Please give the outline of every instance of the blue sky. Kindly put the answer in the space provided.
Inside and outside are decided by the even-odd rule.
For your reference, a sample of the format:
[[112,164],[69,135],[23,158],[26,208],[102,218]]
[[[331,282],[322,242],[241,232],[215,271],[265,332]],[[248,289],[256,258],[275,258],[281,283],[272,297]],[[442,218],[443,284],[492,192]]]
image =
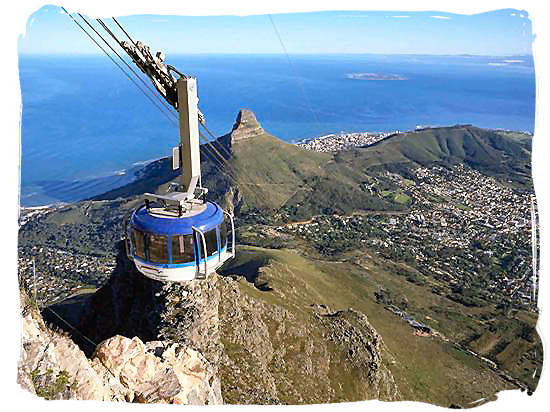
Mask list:
[[[343,11],[285,14],[273,14],[272,18],[288,53],[317,53],[446,54],[510,55],[531,54],[533,37],[531,23],[526,12],[508,9],[467,16],[433,11],[419,12]],[[167,54],[184,53],[282,53],[283,49],[268,15],[242,16],[180,16],[138,15],[124,17],[119,20],[135,39],[142,40],[154,50],[161,49]],[[95,54],[101,52],[69,18],[57,6],[45,6],[30,16],[27,24],[26,35],[19,40],[19,52],[25,54]],[[114,24],[108,19],[104,20],[114,28]]]

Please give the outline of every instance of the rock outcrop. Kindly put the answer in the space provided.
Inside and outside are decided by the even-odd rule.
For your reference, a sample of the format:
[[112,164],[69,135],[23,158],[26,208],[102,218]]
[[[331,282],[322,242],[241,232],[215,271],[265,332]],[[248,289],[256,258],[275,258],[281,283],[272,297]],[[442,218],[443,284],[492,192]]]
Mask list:
[[208,404],[222,404],[220,381],[215,374],[212,367],[201,354],[191,348],[176,344],[170,344],[160,341],[149,342],[145,345],[137,336],[132,339],[117,335],[105,341],[99,345],[92,360],[96,372],[102,377],[107,387],[119,388],[119,393],[124,394],[125,400],[146,403],[165,403],[201,405]]
[[[109,281],[91,297],[76,328],[98,343],[116,335],[138,337],[144,342],[160,340],[186,345],[202,353],[215,368],[223,347],[219,344],[218,329],[219,325],[218,312],[218,304],[220,300],[220,293],[217,287],[219,276],[209,276],[205,281],[177,282],[164,283],[145,278],[126,257],[121,243],[116,267]],[[75,335],[79,344],[85,348],[89,346]]]
[[223,403],[220,382],[213,366],[197,351],[185,345],[160,341],[142,342],[137,336],[131,339],[119,335],[111,337],[98,345],[92,357],[88,359],[83,351],[64,333],[55,331],[47,327],[38,311],[26,294],[21,292],[21,304],[23,309],[22,336],[22,348],[18,371],[18,383],[25,389],[47,399],[73,399],[123,401],[145,403],[169,403],[198,405]]
[[359,381],[365,382],[362,392],[367,394],[368,398],[386,400],[398,400],[400,396],[392,374],[384,362],[394,363],[394,360],[386,349],[381,337],[369,323],[366,315],[351,308],[343,311],[331,311],[326,305],[314,305],[315,317],[319,319],[324,329],[324,337],[337,346],[345,356],[343,362],[339,365],[343,373],[354,374],[354,369],[359,372],[360,377]]
[[[116,335],[135,336],[150,340],[162,340],[165,345],[179,345],[191,348],[204,356],[212,365],[212,374],[220,379],[222,396],[225,403],[253,404],[296,404],[375,399],[394,400],[401,398],[387,365],[390,360],[383,354],[383,340],[370,325],[365,315],[352,310],[332,313],[328,308],[304,306],[295,310],[242,292],[250,287],[245,279],[214,274],[202,281],[167,283],[154,282],[144,277],[127,264],[124,256],[120,253],[118,269],[105,286],[91,299],[78,329],[100,340]],[[169,382],[164,386],[176,385],[172,377],[164,376]],[[147,392],[156,393],[154,387]]]
[[252,297],[242,292],[240,283],[246,281],[223,278],[219,283],[224,298],[220,303],[220,336],[225,348],[220,364],[220,374],[225,403],[287,404],[322,403],[372,399],[389,400],[399,400],[401,396],[391,373],[386,364],[392,360],[382,355],[384,345],[382,339],[369,323],[365,315],[353,310],[331,312],[325,305],[308,307],[304,312],[296,311]]
[[391,362],[384,350],[382,339],[372,327],[364,314],[351,309],[335,312],[323,305],[296,305],[273,299],[268,288],[263,293],[243,277],[212,274],[206,280],[175,283],[163,283],[150,280],[137,272],[121,248],[118,256],[117,267],[109,280],[88,302],[77,329],[91,340],[101,343],[92,354],[88,350],[89,344],[74,336],[91,358],[93,369],[104,387],[112,388],[111,399],[144,402],[193,403],[223,403],[250,404],[296,404],[353,401],[370,399],[397,400],[401,397],[388,366]]
[[21,291],[22,325],[22,346],[18,370],[18,383],[24,388],[38,395],[51,399],[88,399],[107,400],[111,399],[110,389],[104,386],[80,348],[67,335],[52,330],[46,326],[37,308],[25,292]]
[[241,109],[238,115],[235,123],[231,132],[232,142],[248,139],[255,136],[265,133],[264,129],[261,126],[257,120],[255,114],[251,110],[245,109]]
[[248,109],[241,109],[238,114],[234,125],[231,132],[221,137],[220,140],[225,146],[232,146],[234,143],[246,140],[264,134],[265,131],[256,118],[255,113]]

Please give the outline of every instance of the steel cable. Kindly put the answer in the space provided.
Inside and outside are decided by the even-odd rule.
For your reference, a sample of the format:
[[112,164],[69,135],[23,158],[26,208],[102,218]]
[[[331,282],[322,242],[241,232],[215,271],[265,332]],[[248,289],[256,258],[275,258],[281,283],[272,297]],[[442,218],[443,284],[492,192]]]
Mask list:
[[173,122],[173,120],[163,111],[161,107],[157,105],[155,101],[148,95],[146,91],[142,89],[136,81],[125,71],[123,67],[119,65],[107,51],[94,39],[92,35],[88,33],[84,27],[70,14],[64,9],[66,8],[61,7],[62,9],[72,20],[104,53],[128,78],[154,105],[166,116],[169,121]]
[[[113,48],[105,38],[89,23],[85,17],[78,13],[79,16],[112,51],[150,91],[163,105],[167,109],[166,113],[151,97],[132,77],[92,36],[65,8],[61,8],[71,19],[126,76],[161,112],[169,121],[173,125],[177,126],[176,120],[177,116],[166,104],[120,55]],[[205,129],[214,139],[213,143],[217,143],[219,148],[227,154],[227,160],[205,135],[199,132],[199,136],[206,140],[206,144],[202,145],[209,155],[215,168],[238,186],[241,186],[237,178],[238,174],[236,170],[228,161],[231,155],[206,126],[202,124]],[[99,23],[108,34],[120,45],[120,41],[101,19],[96,19]],[[134,45],[134,41],[115,18],[112,18]],[[258,184],[250,182],[249,185],[254,185],[262,191]],[[250,176],[243,170],[243,174],[250,180]],[[257,193],[253,193],[257,199]]]

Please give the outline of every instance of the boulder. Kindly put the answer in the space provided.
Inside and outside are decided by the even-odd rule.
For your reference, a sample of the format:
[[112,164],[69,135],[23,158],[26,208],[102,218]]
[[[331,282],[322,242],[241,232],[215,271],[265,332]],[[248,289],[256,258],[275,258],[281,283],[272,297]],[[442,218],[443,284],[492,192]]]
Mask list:
[[198,352],[181,344],[167,344],[161,341],[156,341],[145,344],[137,337],[130,339],[123,336],[117,335],[101,343],[98,347],[94,356],[113,377],[130,392],[126,396],[135,402],[152,403],[169,403],[203,405],[208,404],[222,404],[221,387],[219,380],[209,362]]

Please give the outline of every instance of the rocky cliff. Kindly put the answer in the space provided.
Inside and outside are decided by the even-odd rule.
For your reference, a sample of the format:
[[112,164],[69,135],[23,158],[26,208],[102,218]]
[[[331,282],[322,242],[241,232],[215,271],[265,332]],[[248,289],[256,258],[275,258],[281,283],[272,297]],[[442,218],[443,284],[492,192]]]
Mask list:
[[257,120],[255,114],[251,111],[247,109],[241,109],[236,119],[236,121],[231,132],[230,133],[232,142],[248,139],[265,133],[264,129],[262,128],[260,124]]
[[[304,304],[298,311],[270,301],[269,293],[256,296],[248,292],[251,286],[243,277],[212,275],[205,280],[179,283],[159,283],[146,278],[136,271],[121,251],[116,269],[107,284],[90,298],[76,329],[92,341],[103,341],[101,348],[91,354],[91,345],[75,333],[74,338],[93,359],[109,369],[116,383],[122,383],[133,395],[124,394],[125,399],[136,399],[141,401],[190,399],[174,395],[178,386],[175,377],[183,367],[172,367],[174,374],[154,376],[154,372],[163,369],[154,365],[138,383],[126,378],[120,365],[127,355],[133,359],[128,365],[150,364],[155,365],[174,364],[174,354],[180,348],[201,354],[202,376],[197,382],[204,382],[214,378],[214,382],[195,391],[203,402],[215,402],[223,397],[225,403],[292,404],[376,399],[393,400],[401,398],[391,373],[386,365],[392,360],[385,352],[383,341],[362,313],[352,310],[335,312],[323,305]],[[105,353],[116,360],[109,362],[103,359]],[[164,393],[157,392],[161,388],[174,388]],[[138,358],[132,358],[133,351],[139,353]],[[221,383],[221,396],[216,392]],[[126,370],[134,370],[136,366],[128,366]],[[113,354],[123,357],[120,361]],[[159,379],[163,384],[155,384]]]
[[334,312],[324,305],[308,305],[305,313],[250,296],[246,291],[249,287],[244,279],[222,278],[219,283],[223,298],[220,304],[220,337],[224,346],[220,367],[224,399],[230,403],[288,404],[321,403],[372,399],[389,400],[400,400],[400,395],[391,373],[386,365],[391,359],[385,351],[382,339],[369,323],[365,315],[353,310]]
[[137,336],[131,339],[118,335],[112,337],[98,344],[93,355],[88,358],[67,333],[47,327],[35,305],[25,292],[21,290],[22,324],[22,346],[17,378],[18,383],[25,389],[47,399],[69,399],[123,401],[143,403],[170,403],[203,405],[223,403],[221,393],[220,382],[211,364],[197,351],[187,346],[163,341],[154,341],[143,343]]
[[266,132],[258,121],[254,113],[248,109],[241,109],[237,116],[231,132],[219,138],[220,143],[227,147],[230,147],[237,142],[244,141],[255,137],[264,135]]

